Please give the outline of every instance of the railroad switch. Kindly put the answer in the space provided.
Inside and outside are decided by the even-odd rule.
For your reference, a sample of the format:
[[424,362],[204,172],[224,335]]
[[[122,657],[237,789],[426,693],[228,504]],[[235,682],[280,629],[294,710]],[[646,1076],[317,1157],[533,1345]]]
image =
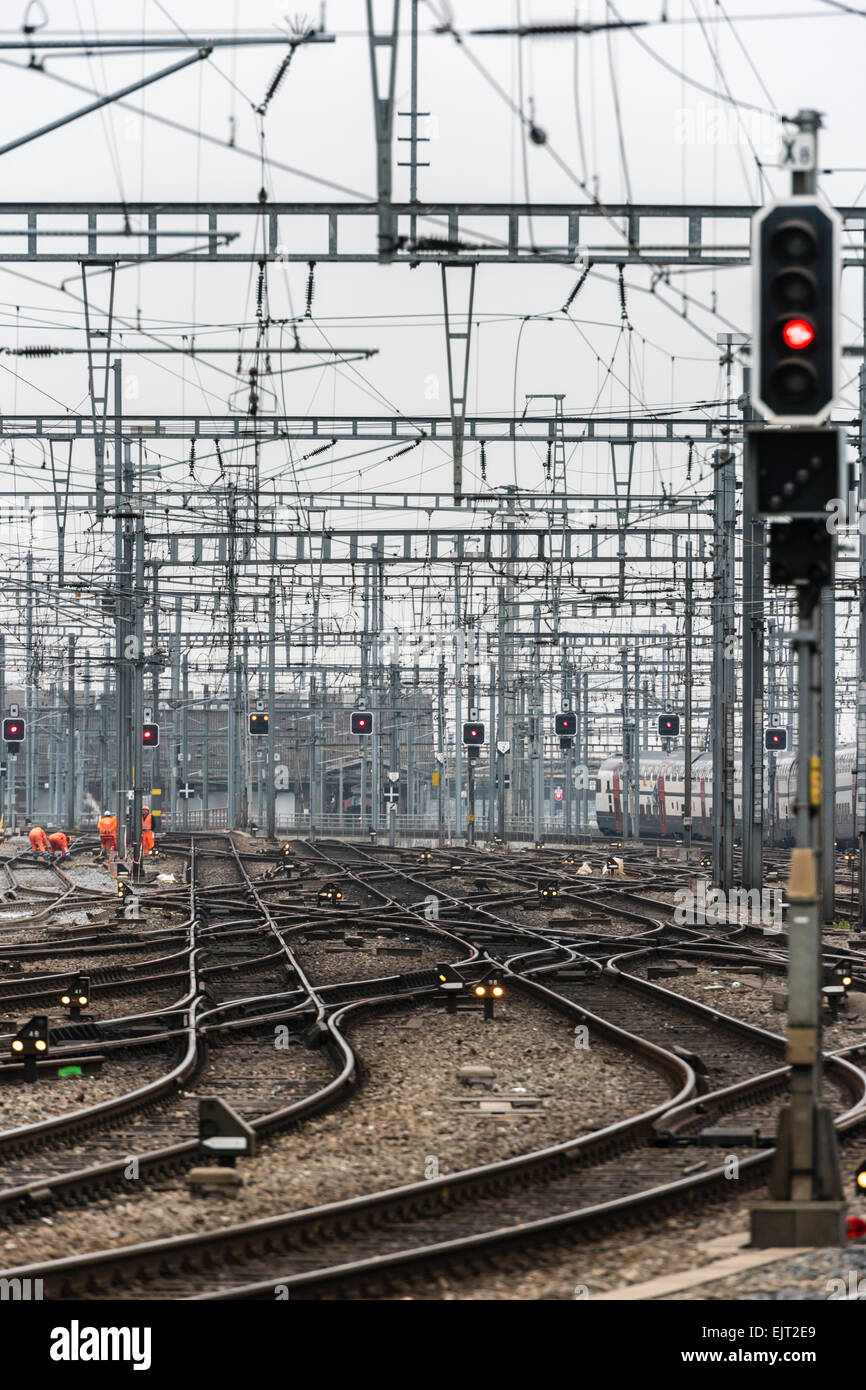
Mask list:
[[310,1049],[316,1048],[324,1044],[330,1036],[327,1026],[322,1019],[317,1019],[305,1032],[303,1036],[303,1040],[306,1047]]
[[646,967],[646,978],[650,980],[673,977],[677,977],[680,973],[679,966],[672,964],[653,964]]

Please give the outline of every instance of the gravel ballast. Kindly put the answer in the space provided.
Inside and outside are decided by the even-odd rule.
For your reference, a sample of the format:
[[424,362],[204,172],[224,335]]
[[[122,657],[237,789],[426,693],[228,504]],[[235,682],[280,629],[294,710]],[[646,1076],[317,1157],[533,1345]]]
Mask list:
[[[126,1198],[110,1197],[88,1210],[87,1246],[93,1249],[242,1221],[421,1180],[435,1170],[444,1174],[569,1139],[660,1103],[670,1095],[668,1083],[644,1063],[593,1037],[587,1049],[576,1049],[570,1023],[533,1001],[513,996],[494,1022],[485,1024],[480,1012],[460,1013],[455,1019],[434,1006],[423,1006],[404,1015],[365,1020],[350,1029],[349,1038],[362,1058],[363,1078],[359,1092],[344,1106],[321,1114],[262,1146],[258,1157],[241,1162],[245,1184],[237,1198],[189,1196],[183,1175],[131,1193]],[[49,1220],[12,1236],[16,1262],[81,1251],[81,1219],[61,1210]],[[496,1068],[495,1092],[503,1097],[537,1096],[546,1102],[536,1114],[513,1117],[479,1112],[478,1103],[494,1098],[491,1092],[477,1092],[459,1084],[458,1069],[468,1063],[488,1063]]]

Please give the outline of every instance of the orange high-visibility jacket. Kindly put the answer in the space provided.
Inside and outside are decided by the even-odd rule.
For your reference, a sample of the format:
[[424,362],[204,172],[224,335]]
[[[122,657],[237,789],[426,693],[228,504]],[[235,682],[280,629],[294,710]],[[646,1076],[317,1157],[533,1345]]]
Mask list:
[[154,836],[152,830],[152,815],[149,809],[142,812],[142,848],[145,855],[151,854],[154,847]]
[[67,837],[64,832],[60,831],[52,833],[48,837],[48,841],[52,850],[60,853],[65,856],[67,854],[69,842]]
[[50,849],[48,838],[44,829],[39,826],[33,826],[29,833],[29,840],[32,850],[36,853],[46,852]]
[[98,823],[97,830],[104,850],[113,850],[117,848],[117,816],[107,816],[101,818]]

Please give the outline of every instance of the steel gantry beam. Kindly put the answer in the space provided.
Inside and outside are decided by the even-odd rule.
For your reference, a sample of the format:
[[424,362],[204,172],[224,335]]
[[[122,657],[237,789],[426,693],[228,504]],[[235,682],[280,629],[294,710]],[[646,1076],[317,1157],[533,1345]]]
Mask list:
[[[697,545],[696,558],[710,558],[712,527],[678,531],[635,526],[626,532],[615,526],[599,526],[583,534],[567,525],[563,528],[522,527],[514,533],[499,529],[460,530],[453,527],[429,531],[383,527],[374,531],[330,527],[324,532],[262,529],[252,533],[239,532],[239,547],[232,561],[238,566],[262,567],[299,564],[352,564],[367,558],[361,547],[367,544],[382,563],[422,565],[489,562],[501,567],[551,561],[615,565],[677,562],[683,558],[685,542],[690,539]],[[217,531],[148,530],[147,542],[168,546],[167,553],[158,555],[161,566],[225,566],[227,562],[226,538]]]
[[[658,266],[746,266],[750,258],[749,226],[755,208],[749,205],[430,202],[162,202],[0,201],[0,261],[117,263],[197,261],[253,264],[262,261],[372,263],[384,261],[415,266],[429,260],[434,263],[619,264]],[[866,208],[840,207],[850,253],[843,256],[843,266],[863,266],[862,232],[866,222]],[[549,229],[550,242],[540,245],[531,228],[543,221]],[[412,235],[413,221],[430,223],[431,235]],[[380,230],[391,244],[379,244]]]
[[[388,443],[453,442],[455,435],[453,415],[345,416],[242,414],[184,414],[160,411],[143,414],[106,415],[101,426],[109,434],[120,430],[129,438],[238,439],[245,441],[293,440],[326,443],[379,441]],[[639,418],[616,415],[576,415],[528,417],[474,414],[461,417],[461,440],[479,443],[564,443],[602,442],[607,444],[658,443],[684,444],[718,442],[720,419],[713,415]],[[100,428],[91,415],[39,413],[0,415],[0,438],[43,438],[58,441],[96,438]],[[858,422],[843,419],[837,423],[853,429]]]

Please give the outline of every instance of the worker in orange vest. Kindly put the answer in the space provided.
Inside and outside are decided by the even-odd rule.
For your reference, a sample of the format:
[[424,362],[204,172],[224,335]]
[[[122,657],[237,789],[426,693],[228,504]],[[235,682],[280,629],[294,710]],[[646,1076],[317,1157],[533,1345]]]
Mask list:
[[65,859],[69,854],[69,843],[68,838],[62,830],[53,832],[48,835],[48,842],[52,852],[58,855],[60,859]]
[[117,817],[105,812],[98,822],[97,828],[103,851],[109,859],[117,847]]
[[154,836],[152,828],[152,814],[149,806],[142,806],[142,834],[141,839],[142,847],[142,851],[145,856],[152,854],[154,847]]
[[50,847],[48,838],[44,829],[40,826],[33,826],[29,832],[29,841],[34,860],[37,860],[50,854]]

